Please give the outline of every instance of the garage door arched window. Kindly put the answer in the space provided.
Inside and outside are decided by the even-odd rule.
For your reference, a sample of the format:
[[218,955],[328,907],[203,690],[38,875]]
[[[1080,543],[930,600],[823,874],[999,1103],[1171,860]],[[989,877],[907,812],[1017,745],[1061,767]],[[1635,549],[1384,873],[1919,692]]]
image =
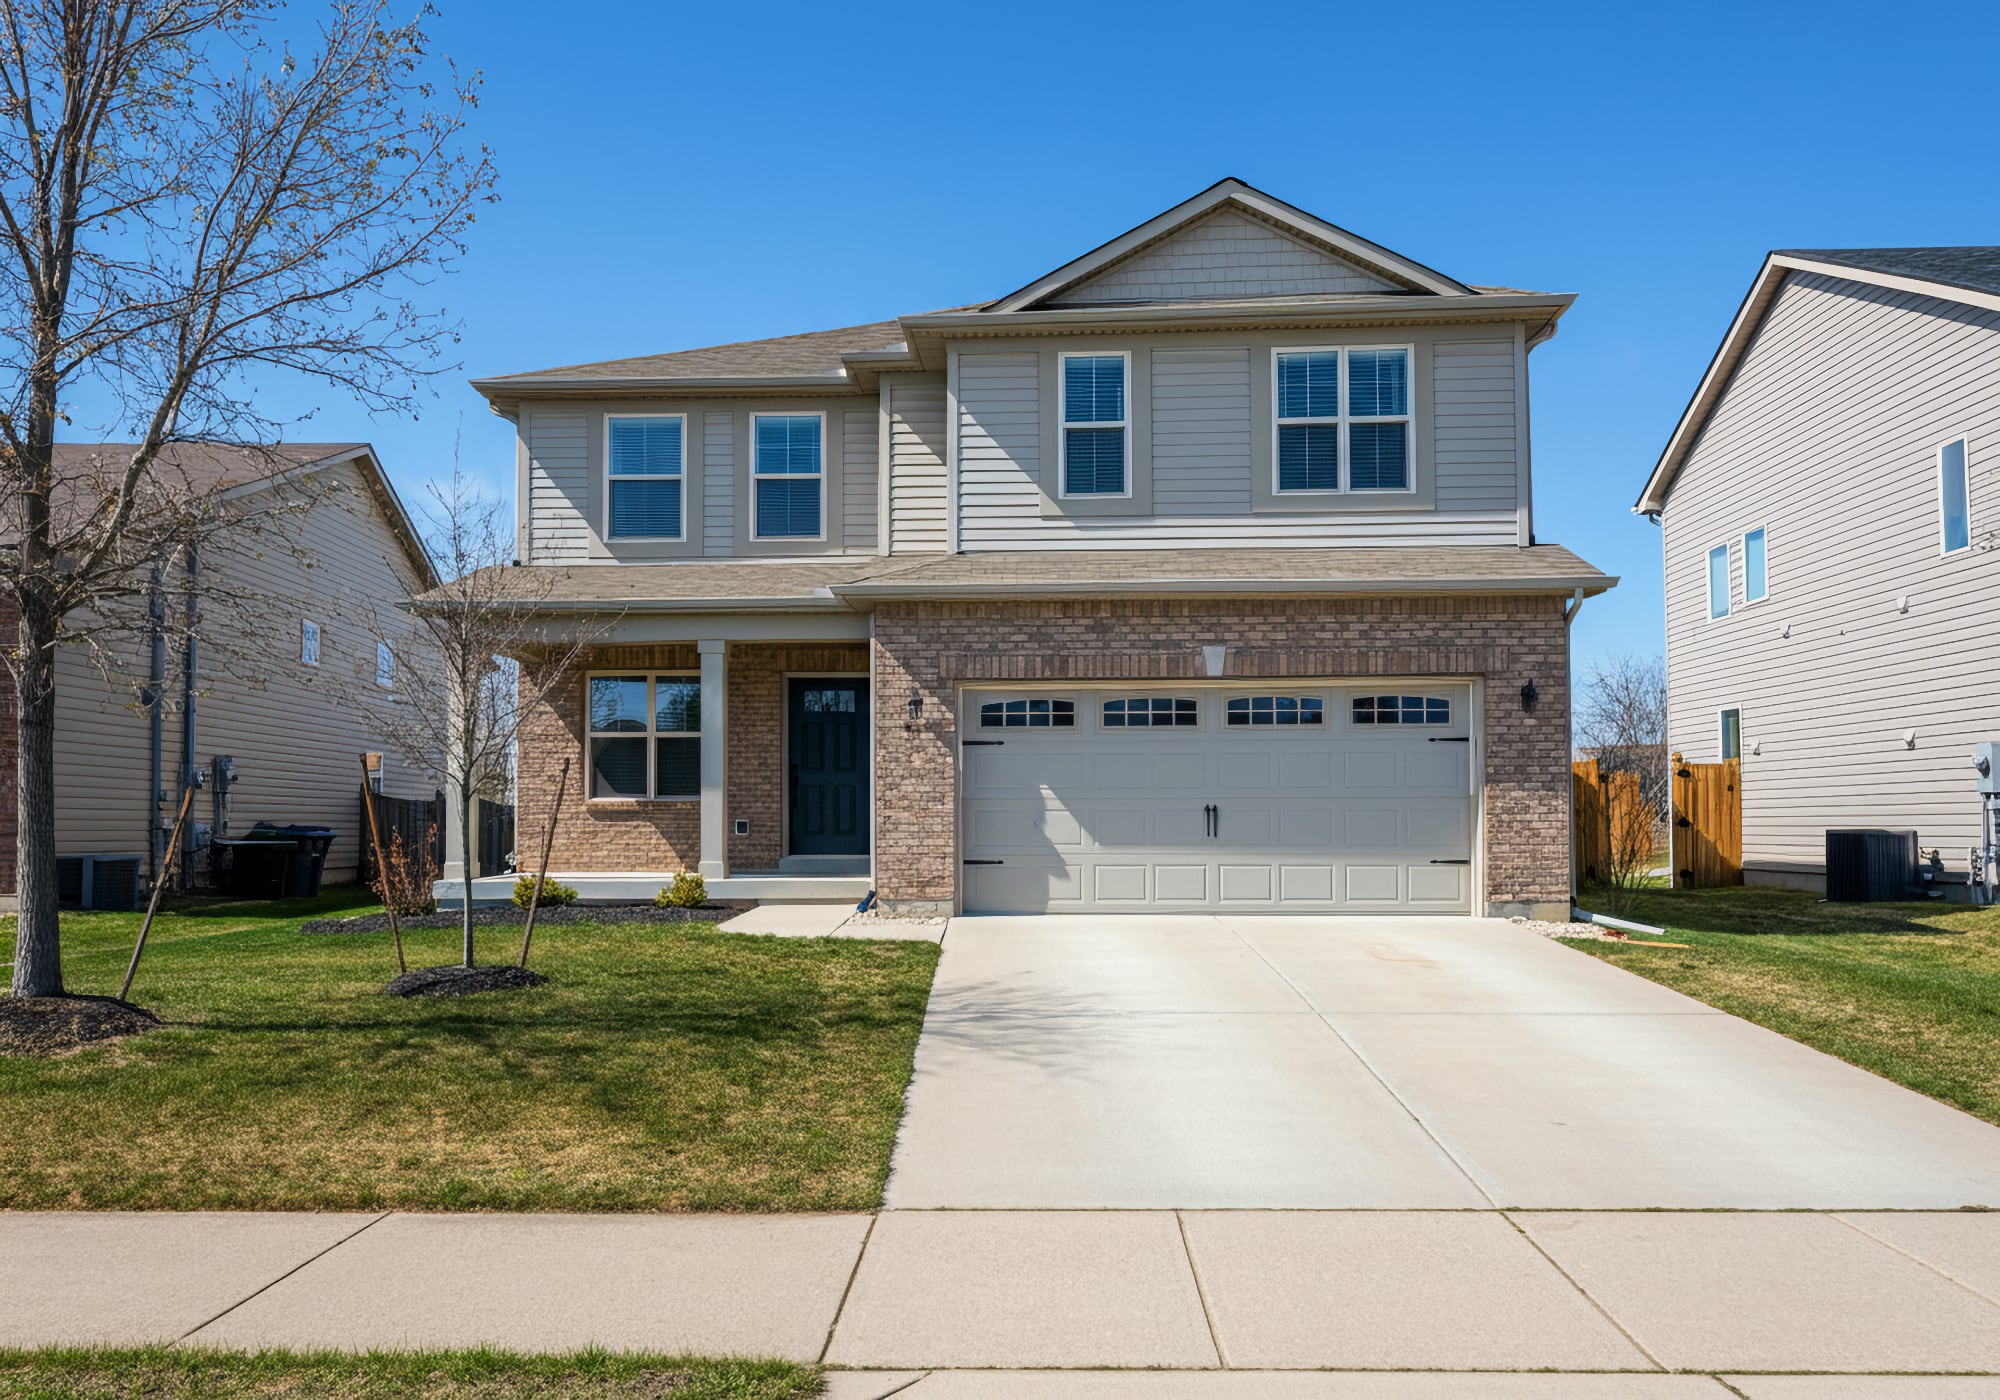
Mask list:
[[1199,722],[1197,701],[1191,697],[1122,697],[1103,701],[1102,722],[1105,728],[1193,727]]
[[980,728],[1073,728],[1075,724],[1074,702],[1060,699],[1018,699],[988,702],[980,707]]
[[1229,698],[1226,708],[1226,725],[1233,727],[1243,727],[1319,725],[1323,723],[1323,700],[1318,696],[1258,695]]
[[1448,697],[1413,695],[1380,695],[1354,697],[1351,712],[1353,723],[1357,725],[1418,725],[1427,726],[1448,725],[1452,722],[1451,701]]

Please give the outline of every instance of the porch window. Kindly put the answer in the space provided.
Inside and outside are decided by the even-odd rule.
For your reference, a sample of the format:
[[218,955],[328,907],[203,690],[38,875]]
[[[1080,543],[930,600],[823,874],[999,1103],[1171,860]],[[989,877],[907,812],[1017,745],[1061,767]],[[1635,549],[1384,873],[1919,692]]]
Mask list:
[[588,714],[591,798],[696,801],[700,796],[700,684],[697,676],[677,674],[590,676],[588,683]]
[[818,414],[753,414],[752,419],[753,455],[754,537],[758,539],[819,539],[823,533],[823,417]]

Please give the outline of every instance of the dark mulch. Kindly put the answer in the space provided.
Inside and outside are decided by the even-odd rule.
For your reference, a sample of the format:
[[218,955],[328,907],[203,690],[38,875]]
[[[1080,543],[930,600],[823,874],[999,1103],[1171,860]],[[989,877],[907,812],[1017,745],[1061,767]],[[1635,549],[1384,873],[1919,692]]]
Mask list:
[[548,980],[535,971],[514,966],[491,966],[467,968],[462,965],[446,965],[407,972],[390,981],[384,990],[387,995],[406,997],[457,997],[492,991],[537,986]]
[[[602,904],[543,907],[537,913],[537,925],[568,923],[619,924],[631,923],[720,922],[754,907],[754,901],[714,902],[694,908],[660,907],[650,904]],[[356,934],[386,931],[389,925],[386,913],[348,918],[317,919],[304,922],[299,931],[308,934]],[[475,927],[525,924],[526,910],[512,904],[474,908],[472,922]],[[430,914],[400,917],[398,923],[402,929],[456,929],[462,926],[462,915],[456,911],[442,911]]]
[[162,1024],[150,1011],[115,998],[91,996],[57,996],[51,997],[0,999],[0,1055],[47,1057],[63,1054],[78,1048],[160,1028]]

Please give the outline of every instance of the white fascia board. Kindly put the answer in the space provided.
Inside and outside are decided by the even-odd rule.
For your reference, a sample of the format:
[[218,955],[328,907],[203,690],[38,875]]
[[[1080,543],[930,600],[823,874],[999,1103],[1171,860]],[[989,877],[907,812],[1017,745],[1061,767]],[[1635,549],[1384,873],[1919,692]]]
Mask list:
[[851,376],[844,372],[826,375],[678,377],[554,377],[469,381],[472,388],[489,399],[511,400],[547,394],[621,396],[637,394],[666,395],[730,392],[782,391],[799,393],[854,392],[858,387]]
[[1096,332],[1255,324],[1277,326],[1363,320],[1404,320],[1530,319],[1536,313],[1560,315],[1576,300],[1573,293],[1518,293],[1436,298],[1392,294],[1306,302],[1242,302],[1077,308],[1038,308],[1008,312],[940,312],[902,318],[902,323],[912,335],[984,334],[998,335],[1087,329]]
[[1618,576],[1594,575],[1578,577],[1341,580],[1255,579],[1164,579],[1078,583],[968,584],[960,585],[865,583],[833,586],[839,596],[855,602],[909,600],[1090,598],[1139,595],[1187,597],[1224,596],[1297,596],[1481,594],[1502,593],[1594,596],[1618,585]]

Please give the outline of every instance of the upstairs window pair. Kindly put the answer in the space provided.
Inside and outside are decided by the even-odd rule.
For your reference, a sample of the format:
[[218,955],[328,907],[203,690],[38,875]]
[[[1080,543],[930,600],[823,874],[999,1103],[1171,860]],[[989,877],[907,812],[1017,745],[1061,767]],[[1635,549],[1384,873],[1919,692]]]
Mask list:
[[[1743,569],[1743,599],[1746,604],[1760,601],[1768,596],[1767,532],[1760,527],[1745,533],[1741,538]],[[1709,616],[1712,620],[1727,617],[1731,610],[1732,598],[1730,545],[1726,542],[1712,547],[1707,556],[1707,591]]]
[[[1276,352],[1276,489],[1279,493],[1407,491],[1411,482],[1410,352],[1408,347],[1286,350]],[[1065,497],[1131,495],[1128,354],[1061,355],[1061,484]]]
[[[684,540],[686,415],[655,416],[613,415],[606,420],[609,538],[615,540]],[[818,414],[751,414],[751,418],[753,539],[822,539],[824,494],[823,417]]]

